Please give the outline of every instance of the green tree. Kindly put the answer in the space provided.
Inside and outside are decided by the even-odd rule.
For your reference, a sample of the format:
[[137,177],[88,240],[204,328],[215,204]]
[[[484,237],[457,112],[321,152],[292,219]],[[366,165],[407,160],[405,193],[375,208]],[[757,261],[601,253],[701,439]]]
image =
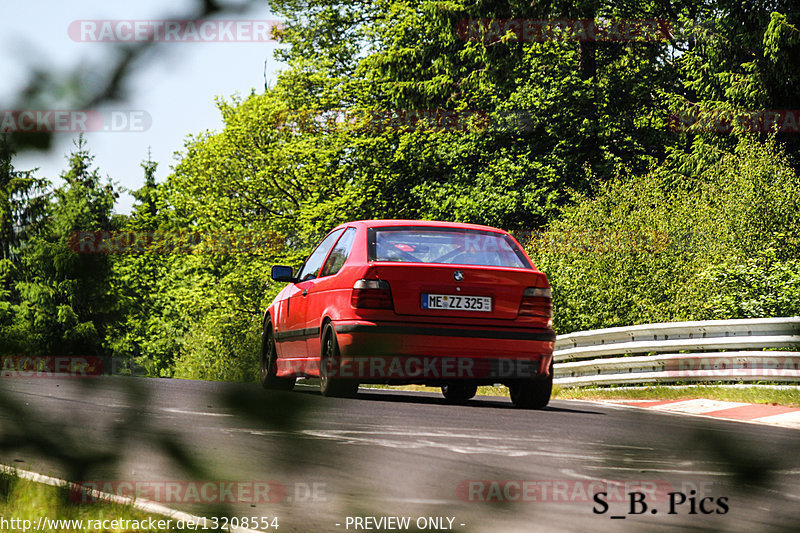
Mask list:
[[0,135],[0,259],[14,261],[27,238],[38,230],[47,213],[47,196],[46,191],[49,184],[46,180],[34,177],[34,171],[19,171],[14,168],[12,162],[14,152],[7,135]]
[[48,221],[47,232],[33,237],[20,260],[20,278],[15,284],[21,298],[16,318],[18,329],[28,333],[30,351],[50,355],[83,355],[104,353],[106,328],[116,315],[116,305],[109,292],[110,258],[102,254],[79,254],[70,249],[69,244],[74,232],[98,232],[115,230],[118,223],[111,215],[117,194],[110,182],[103,184],[98,169],[92,169],[93,160],[82,136],[75,142],[75,151],[69,156],[69,169],[61,175],[66,184],[55,189],[51,217]]
[[19,171],[14,168],[12,162],[14,152],[10,142],[6,135],[0,135],[0,343],[3,347],[0,351],[10,353],[24,351],[28,343],[27,333],[15,320],[20,308],[20,295],[16,285],[21,275],[20,264],[22,255],[26,253],[31,240],[42,232],[46,223],[49,211],[48,181],[34,177],[34,171]]
[[800,315],[800,228],[796,222],[800,216],[800,178],[778,146],[745,137],[733,153],[725,155],[718,164],[682,187],[675,187],[677,168],[659,169],[653,173],[607,184],[595,198],[582,197],[546,230],[528,241],[528,252],[549,277],[554,291],[555,323],[558,333],[652,322]]

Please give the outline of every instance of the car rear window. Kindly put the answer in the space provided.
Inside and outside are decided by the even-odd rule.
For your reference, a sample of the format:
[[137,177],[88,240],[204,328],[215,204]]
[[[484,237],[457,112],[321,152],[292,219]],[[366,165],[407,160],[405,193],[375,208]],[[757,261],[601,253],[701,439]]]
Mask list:
[[523,253],[510,237],[504,234],[487,231],[453,228],[403,227],[370,228],[369,256],[371,261],[380,261],[493,266],[521,268],[531,268]]

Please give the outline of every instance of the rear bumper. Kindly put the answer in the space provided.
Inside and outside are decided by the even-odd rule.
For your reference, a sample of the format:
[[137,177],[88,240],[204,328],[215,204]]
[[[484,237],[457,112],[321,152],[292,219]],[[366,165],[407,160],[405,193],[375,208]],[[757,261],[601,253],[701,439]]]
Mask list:
[[356,379],[365,383],[423,383],[436,384],[458,379],[470,380],[480,383],[500,383],[520,379],[543,378],[548,377],[555,339],[552,329],[540,329],[500,327],[481,328],[453,325],[437,326],[421,323],[348,321],[334,323],[341,355],[341,365],[338,370],[341,377]]

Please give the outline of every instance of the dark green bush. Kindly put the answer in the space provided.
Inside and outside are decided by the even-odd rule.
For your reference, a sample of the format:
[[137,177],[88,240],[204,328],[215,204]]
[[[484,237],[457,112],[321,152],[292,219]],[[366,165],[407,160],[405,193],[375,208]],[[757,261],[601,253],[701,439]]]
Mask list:
[[637,177],[608,183],[595,198],[579,198],[576,205],[566,209],[561,217],[550,224],[546,232],[529,243],[528,249],[538,266],[547,273],[553,286],[556,328],[559,333],[596,328],[666,321],[799,315],[800,306],[800,180],[779,148],[772,142],[764,143],[744,138],[734,152],[726,155],[699,175],[687,178],[668,167]]

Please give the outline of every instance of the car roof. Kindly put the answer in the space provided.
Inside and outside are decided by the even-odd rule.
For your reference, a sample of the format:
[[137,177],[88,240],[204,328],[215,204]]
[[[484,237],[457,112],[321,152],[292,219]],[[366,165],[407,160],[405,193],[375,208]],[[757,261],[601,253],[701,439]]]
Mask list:
[[478,230],[495,232],[500,233],[505,233],[505,231],[497,228],[483,225],[453,222],[421,220],[397,219],[380,219],[378,220],[362,220],[354,221],[343,224],[337,227],[344,227],[352,225],[362,225],[371,228],[382,227],[405,226],[434,227],[441,227]]

